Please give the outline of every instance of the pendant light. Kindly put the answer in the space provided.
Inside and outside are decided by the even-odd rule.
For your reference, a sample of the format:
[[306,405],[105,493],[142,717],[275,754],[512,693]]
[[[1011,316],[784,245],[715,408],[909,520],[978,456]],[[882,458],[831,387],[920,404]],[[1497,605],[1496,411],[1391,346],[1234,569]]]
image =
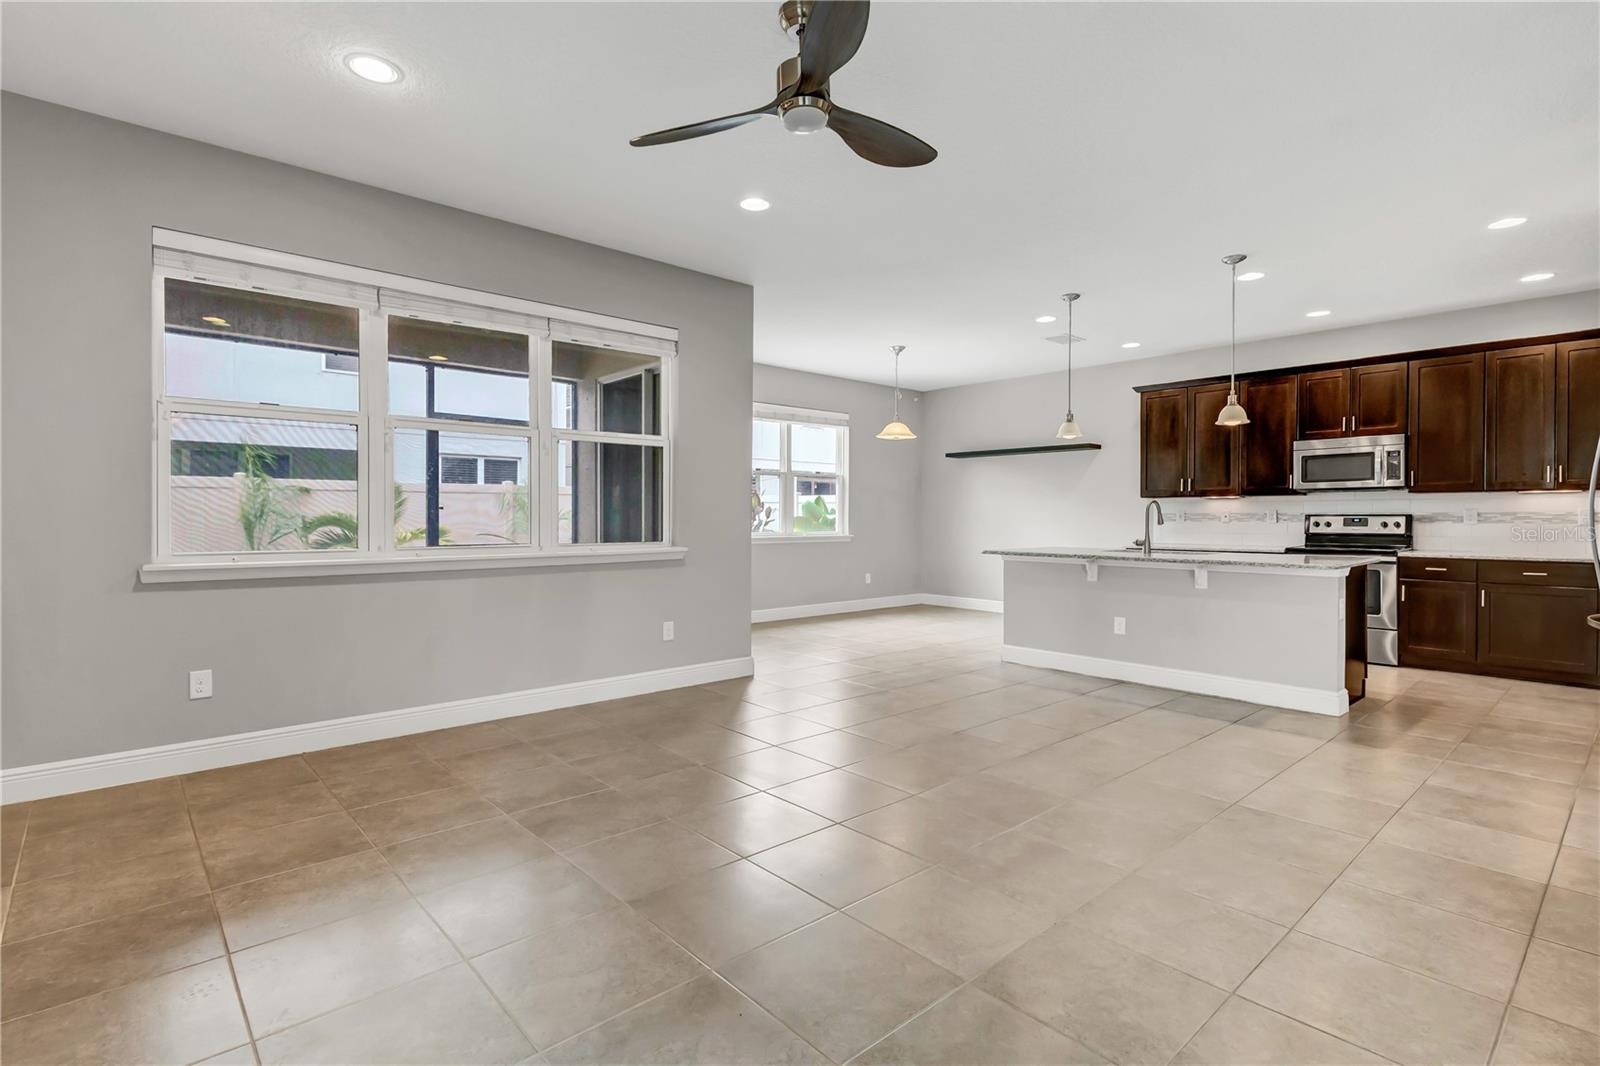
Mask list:
[[893,419],[876,435],[878,439],[895,441],[916,439],[916,435],[906,423],[901,421],[898,406],[900,398],[899,375],[898,371],[900,355],[905,349],[905,345],[895,345],[890,347],[895,359],[894,413]]
[[1230,266],[1230,388],[1226,404],[1219,413],[1215,425],[1231,427],[1249,424],[1250,420],[1246,411],[1238,402],[1236,380],[1237,265],[1248,257],[1244,254],[1233,254],[1223,257],[1222,262]]
[[1072,440],[1081,437],[1082,431],[1075,419],[1072,408],[1072,387],[1073,303],[1081,297],[1078,292],[1065,293],[1061,298],[1067,303],[1068,317],[1067,342],[1067,413],[1056,433],[1057,439]]

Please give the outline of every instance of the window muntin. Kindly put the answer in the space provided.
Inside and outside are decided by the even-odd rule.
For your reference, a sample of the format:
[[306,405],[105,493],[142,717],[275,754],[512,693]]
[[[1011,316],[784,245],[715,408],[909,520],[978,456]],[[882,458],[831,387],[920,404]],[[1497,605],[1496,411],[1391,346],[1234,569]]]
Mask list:
[[[579,328],[594,345],[550,341],[548,320],[513,311],[489,296],[484,309],[398,291],[398,310],[387,309],[390,290],[252,266],[240,248],[241,262],[184,257],[157,246],[155,279],[158,470],[154,535],[156,563],[244,562],[254,555],[329,559],[332,548],[349,555],[408,558],[464,547],[478,553],[585,552],[605,544],[668,545],[668,414],[673,359],[671,343],[640,336],[647,354],[624,351],[631,334]],[[567,350],[570,377],[553,373],[556,345]],[[578,520],[558,531],[558,514],[576,498]],[[262,520],[243,522],[246,502],[256,507]],[[544,463],[563,467],[552,478]]]
[[[816,536],[839,536],[846,533],[845,480],[848,461],[848,429],[846,425],[773,417],[769,406],[752,423],[751,532],[753,539]],[[826,416],[842,423],[844,416]]]

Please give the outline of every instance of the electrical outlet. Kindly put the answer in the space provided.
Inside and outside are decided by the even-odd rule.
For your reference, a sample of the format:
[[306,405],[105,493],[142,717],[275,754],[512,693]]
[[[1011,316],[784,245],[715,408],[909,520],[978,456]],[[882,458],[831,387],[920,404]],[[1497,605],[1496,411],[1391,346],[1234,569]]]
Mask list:
[[1125,617],[1119,616],[1115,616],[1113,620],[1113,631],[1114,635],[1126,635],[1126,621]]
[[189,676],[189,699],[193,700],[208,699],[213,696],[213,675],[210,669],[190,671]]
[[865,574],[865,583],[869,585],[872,583],[872,576],[870,572]]
[[662,625],[662,641],[669,642],[675,639],[674,621],[665,621]]

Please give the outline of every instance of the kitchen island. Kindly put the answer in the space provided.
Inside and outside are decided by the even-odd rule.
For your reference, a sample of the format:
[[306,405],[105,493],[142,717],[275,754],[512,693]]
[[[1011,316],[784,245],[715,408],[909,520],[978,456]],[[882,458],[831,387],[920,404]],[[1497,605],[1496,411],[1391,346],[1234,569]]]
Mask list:
[[1366,667],[1365,566],[1377,557],[1161,550],[1048,547],[987,551],[1004,559],[1004,660],[1322,714],[1341,715],[1363,695]]

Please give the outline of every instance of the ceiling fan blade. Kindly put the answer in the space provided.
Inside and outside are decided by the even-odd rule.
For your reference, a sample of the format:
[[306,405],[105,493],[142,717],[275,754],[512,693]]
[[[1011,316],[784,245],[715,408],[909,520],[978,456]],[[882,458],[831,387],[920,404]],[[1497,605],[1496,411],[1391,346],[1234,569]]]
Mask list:
[[690,139],[728,130],[753,121],[763,116],[777,114],[779,101],[775,100],[769,104],[753,110],[660,131],[634,138],[629,142],[631,146],[640,147],[670,143]]
[[895,167],[916,167],[932,162],[938,154],[935,149],[915,136],[889,124],[834,105],[829,112],[828,128],[836,132],[857,155],[879,165]]
[[801,32],[800,76],[796,91],[800,95],[811,95],[826,84],[832,75],[854,57],[865,35],[869,13],[869,0],[817,0]]

